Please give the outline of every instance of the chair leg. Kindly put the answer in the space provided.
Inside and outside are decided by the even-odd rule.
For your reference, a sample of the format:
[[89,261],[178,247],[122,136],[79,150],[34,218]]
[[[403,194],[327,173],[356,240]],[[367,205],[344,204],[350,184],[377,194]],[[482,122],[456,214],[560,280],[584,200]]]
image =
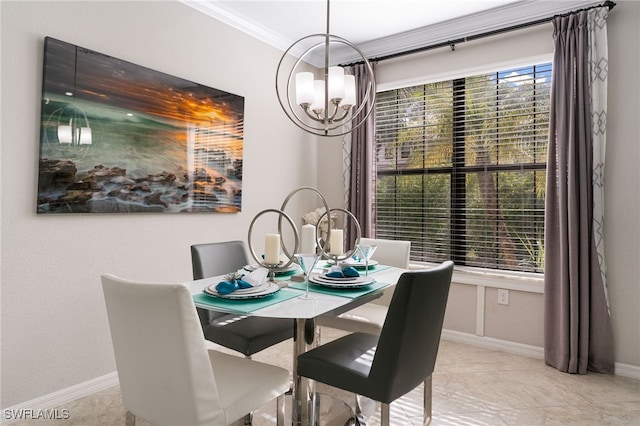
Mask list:
[[390,404],[382,403],[381,404],[381,426],[390,426]]
[[[246,426],[251,426],[252,424],[253,413],[248,413],[250,414],[245,415],[243,425]],[[252,360],[251,355],[245,355],[245,359]]]
[[286,395],[282,394],[277,397],[276,402],[276,425],[279,426],[284,426],[285,406],[285,396]]
[[360,401],[361,399],[360,395],[356,394],[355,395],[355,411],[354,416],[355,420],[355,424],[359,426],[366,426],[366,422],[365,418]]
[[252,412],[244,416],[243,421],[244,419],[243,424],[245,426],[251,426],[252,424],[253,413]]
[[423,399],[423,426],[427,426],[431,424],[432,420],[432,375],[426,378],[424,382]]
[[126,426],[135,426],[136,420],[135,415],[132,413],[128,411],[126,411],[126,413],[125,422]]

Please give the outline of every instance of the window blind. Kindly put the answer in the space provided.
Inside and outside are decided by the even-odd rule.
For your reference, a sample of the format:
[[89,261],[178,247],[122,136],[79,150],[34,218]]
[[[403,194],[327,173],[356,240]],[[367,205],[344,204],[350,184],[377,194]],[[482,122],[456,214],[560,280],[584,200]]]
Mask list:
[[450,258],[459,265],[520,271],[542,272],[543,264],[545,174],[548,131],[551,64],[547,63],[429,84],[392,90],[379,93],[376,102],[376,215],[374,224],[378,238],[411,240],[412,244],[411,260],[439,262]]

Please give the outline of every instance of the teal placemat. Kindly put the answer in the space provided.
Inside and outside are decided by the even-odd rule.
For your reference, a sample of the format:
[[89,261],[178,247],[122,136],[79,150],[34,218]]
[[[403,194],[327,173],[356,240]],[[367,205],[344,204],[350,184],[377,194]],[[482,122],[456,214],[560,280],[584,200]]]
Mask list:
[[230,312],[243,314],[247,314],[259,309],[296,297],[300,295],[299,291],[289,290],[284,288],[270,296],[258,299],[238,300],[233,300],[217,298],[203,293],[193,295],[193,300],[199,307],[208,308],[215,310],[221,310],[224,312]]
[[[386,287],[390,285],[388,283],[378,282],[377,281],[372,284],[360,288],[346,289],[348,288],[342,289],[326,287],[310,283],[309,289],[312,292],[320,293],[350,298],[356,298]],[[306,283],[300,283],[297,282],[289,284],[289,288],[294,288],[300,290],[306,290]]]
[[[379,264],[372,267],[368,268],[368,273],[370,274],[386,270],[391,268],[391,266],[385,265],[381,265]],[[364,275],[364,273],[361,273],[361,275]]]

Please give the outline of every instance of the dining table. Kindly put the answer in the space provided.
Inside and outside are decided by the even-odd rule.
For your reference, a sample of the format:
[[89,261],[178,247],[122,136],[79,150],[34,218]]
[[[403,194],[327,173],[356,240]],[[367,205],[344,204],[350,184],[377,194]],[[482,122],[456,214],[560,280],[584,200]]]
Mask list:
[[[371,278],[371,284],[353,288],[339,288],[311,283],[309,287],[309,297],[305,298],[306,290],[306,282],[300,281],[301,270],[277,275],[275,281],[280,289],[267,297],[231,299],[213,296],[203,290],[208,287],[225,280],[226,276],[218,276],[186,282],[190,290],[196,307],[224,313],[241,316],[255,316],[273,318],[291,318],[294,322],[292,381],[292,422],[293,426],[314,424],[318,417],[315,388],[315,382],[297,375],[297,356],[318,345],[318,335],[315,318],[324,315],[339,315],[361,305],[372,301],[382,296],[383,292],[392,288],[406,269],[377,264],[369,265],[366,275]],[[330,265],[321,260],[309,276],[323,274]],[[365,275],[365,271],[360,271],[360,275]]]

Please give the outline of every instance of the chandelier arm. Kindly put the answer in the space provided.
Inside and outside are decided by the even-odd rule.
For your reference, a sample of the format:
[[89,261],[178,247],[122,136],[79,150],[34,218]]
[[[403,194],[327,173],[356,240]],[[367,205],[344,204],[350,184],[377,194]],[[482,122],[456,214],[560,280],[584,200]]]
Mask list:
[[308,106],[302,106],[302,107],[308,118],[309,118],[317,122],[324,122],[324,119],[320,117],[320,114],[316,113],[317,112],[311,110],[314,114],[317,114],[315,116],[310,113],[310,109]]
[[[343,113],[339,118],[335,119],[335,121],[340,122],[342,121],[348,116],[350,108],[344,107],[342,107],[343,111]],[[337,114],[337,109],[336,112]],[[336,115],[335,113],[334,115]]]
[[336,121],[335,118],[337,114],[339,107],[340,99],[332,99],[331,102],[333,106],[333,112],[329,118],[328,119],[329,122],[332,123]]

